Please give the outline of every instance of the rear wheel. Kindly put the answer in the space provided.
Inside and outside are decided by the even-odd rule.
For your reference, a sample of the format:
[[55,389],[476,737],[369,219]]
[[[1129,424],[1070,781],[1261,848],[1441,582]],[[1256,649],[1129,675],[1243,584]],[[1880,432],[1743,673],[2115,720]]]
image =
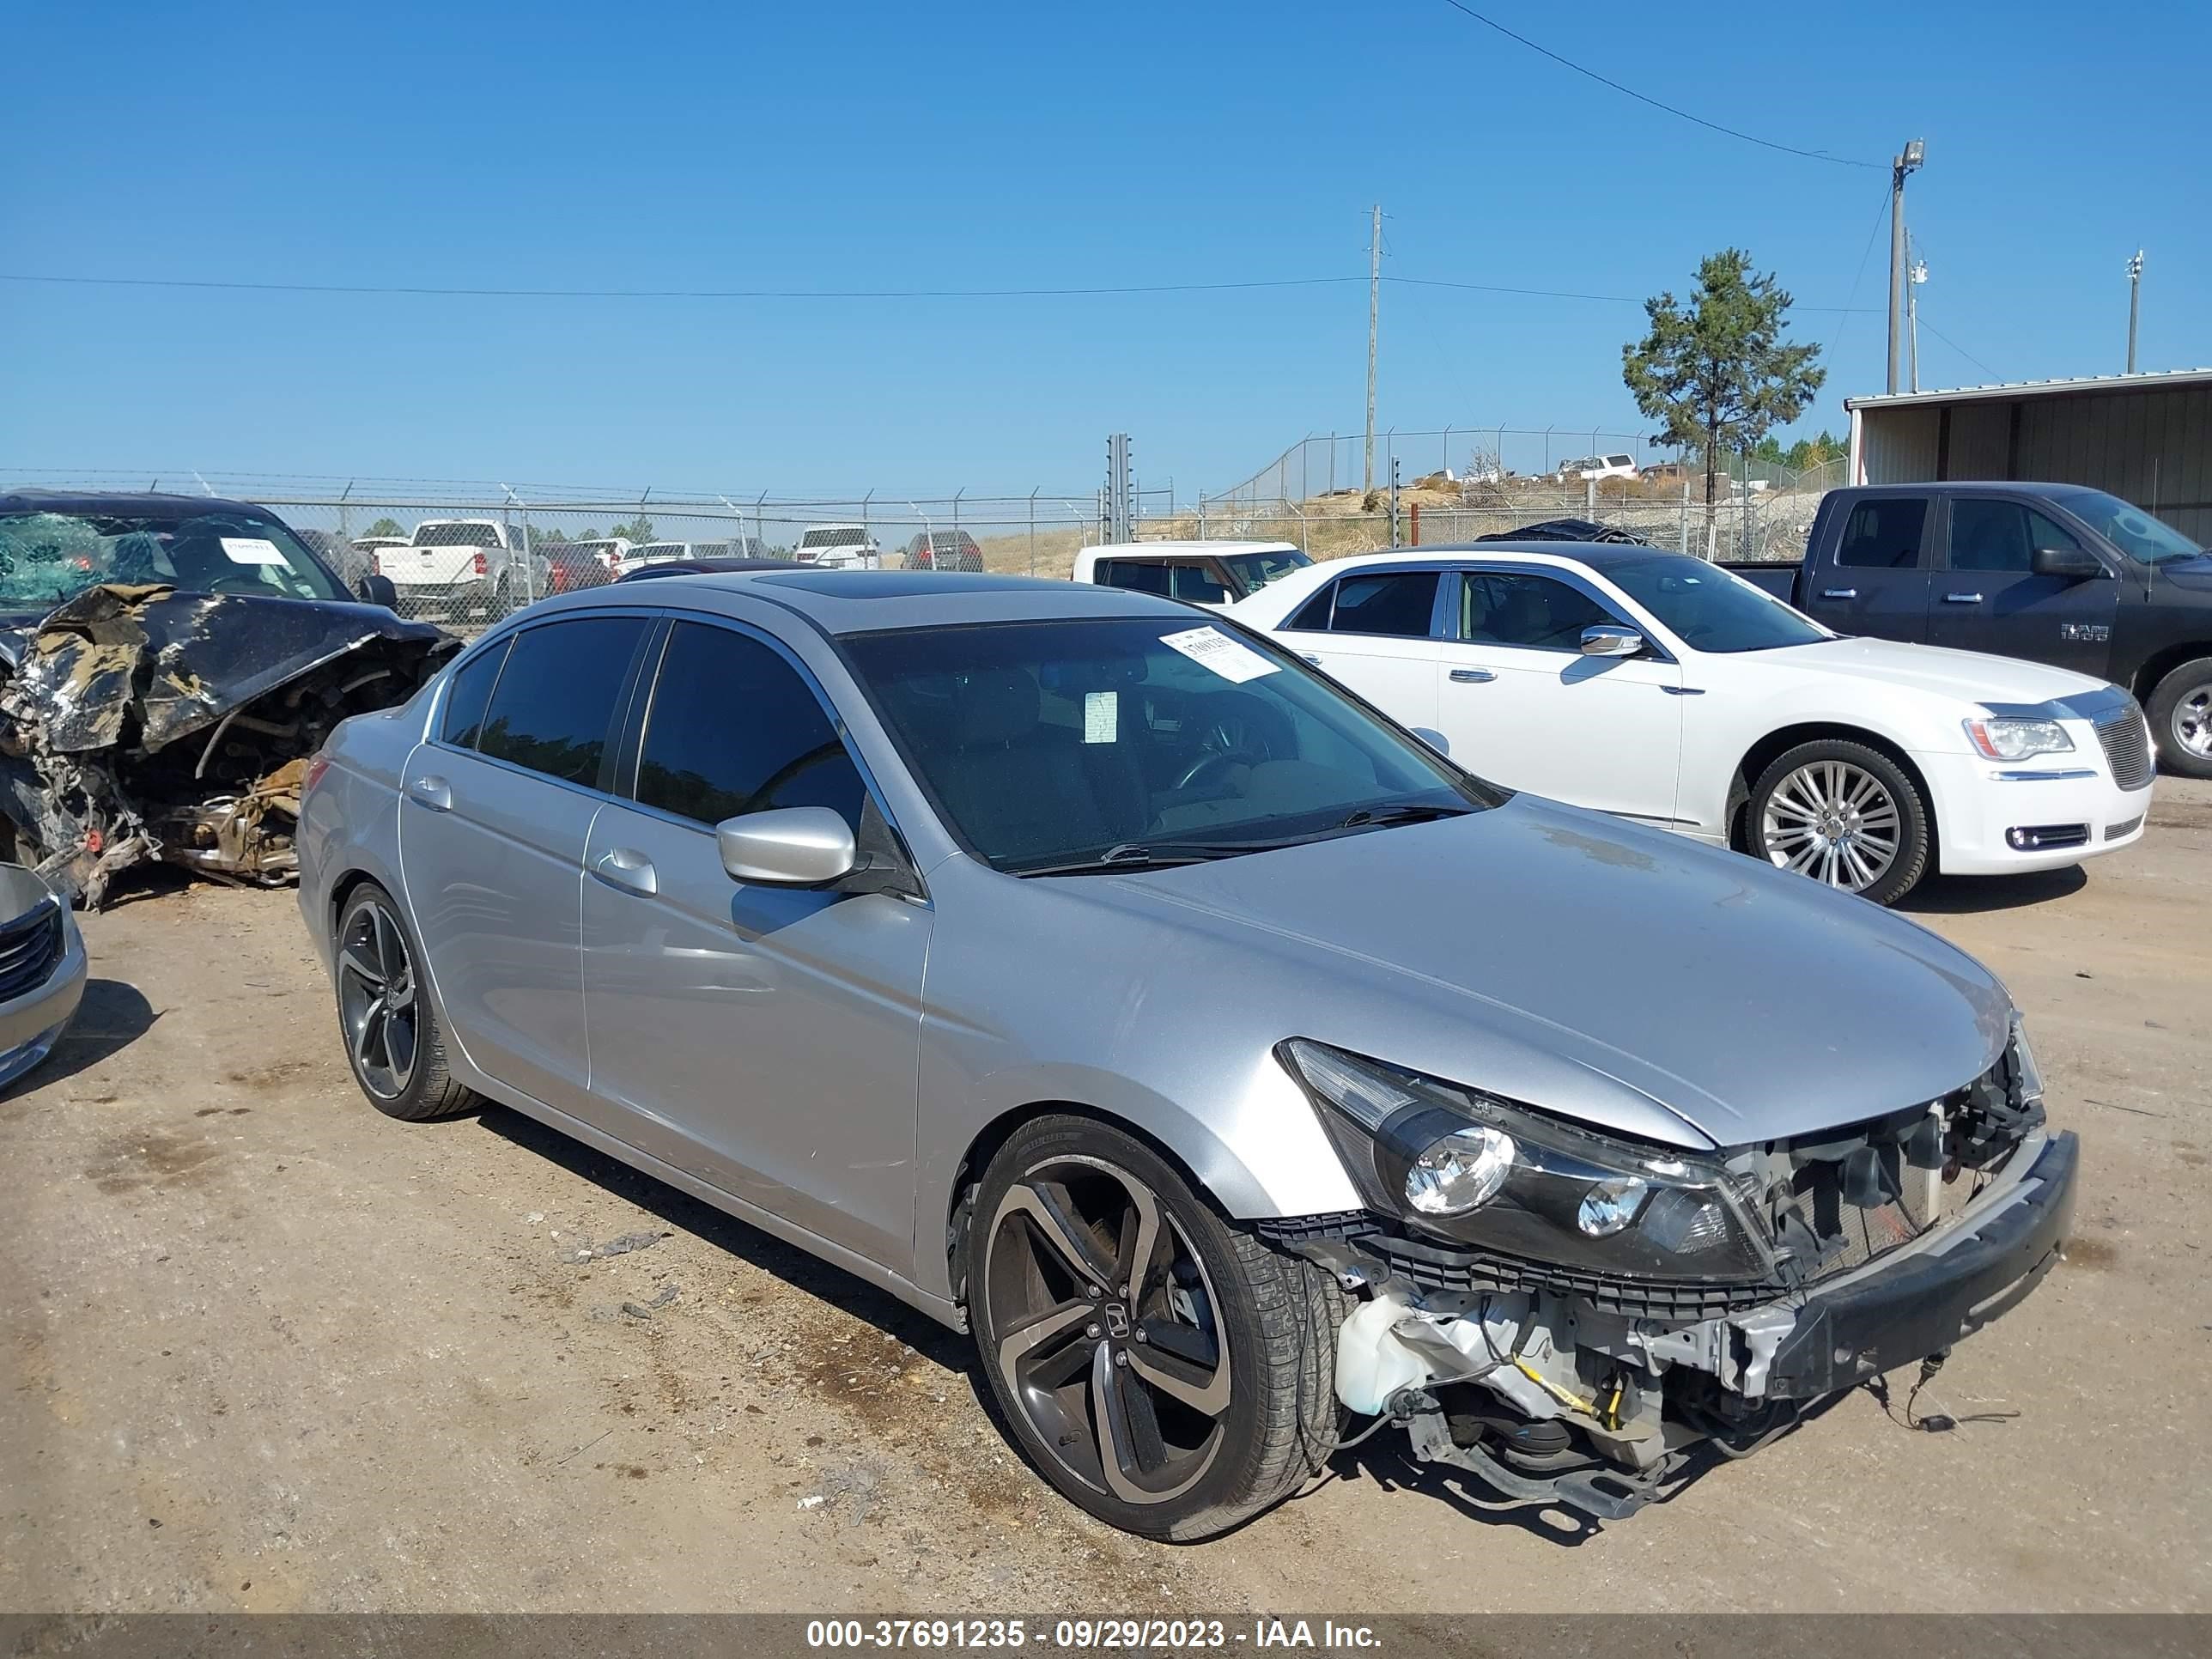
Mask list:
[[2185,662],[2166,674],[2154,689],[2145,710],[2161,766],[2176,774],[2193,778],[2212,778],[2212,656]]
[[1746,815],[1749,851],[1775,865],[1886,905],[1896,902],[1918,884],[1929,854],[1929,810],[1917,787],[1890,757],[1866,745],[1844,740],[1822,739],[1795,746],[1770,763],[1753,787]]
[[340,1026],[349,1064],[357,1083],[378,1109],[403,1121],[426,1121],[467,1110],[477,1103],[475,1093],[449,1076],[443,1034],[434,1006],[422,987],[415,945],[392,898],[376,883],[364,882],[349,895],[337,923],[336,989]]
[[1164,1158],[1128,1134],[1087,1119],[1054,1115],[1025,1125],[993,1161],[979,1185],[968,1249],[968,1300],[983,1369],[998,1406],[1024,1451],[1059,1490],[1095,1516],[1134,1534],[1188,1541],[1218,1534],[1287,1497],[1324,1462],[1335,1443],[1334,1339],[1346,1305],[1332,1279],[1226,1224]]

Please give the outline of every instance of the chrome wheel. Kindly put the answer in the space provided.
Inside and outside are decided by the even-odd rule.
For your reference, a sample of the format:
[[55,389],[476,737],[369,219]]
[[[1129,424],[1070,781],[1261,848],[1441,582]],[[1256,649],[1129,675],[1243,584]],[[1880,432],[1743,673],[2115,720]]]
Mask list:
[[374,897],[360,902],[349,914],[340,940],[337,972],[340,1018],[353,1066],[364,1088],[381,1100],[394,1100],[405,1091],[414,1075],[419,1047],[416,976],[399,921]]
[[1081,1484],[1129,1504],[1160,1504],[1186,1493],[1211,1468],[1222,1445],[1232,1372],[1213,1287],[1189,1240],[1150,1188],[1128,1172],[1101,1158],[1070,1153],[1030,1167],[1009,1188],[989,1222],[981,1279],[994,1349],[988,1352],[1006,1394],[1051,1455]]
[[2197,684],[2186,690],[2174,705],[2170,716],[2171,733],[2177,745],[2198,758],[2212,760],[2212,683]]
[[1772,864],[1856,893],[1877,884],[1895,862],[1901,847],[1903,823],[1899,804],[1881,778],[1846,761],[1818,759],[1788,774],[1768,796],[1761,817],[1762,846]]

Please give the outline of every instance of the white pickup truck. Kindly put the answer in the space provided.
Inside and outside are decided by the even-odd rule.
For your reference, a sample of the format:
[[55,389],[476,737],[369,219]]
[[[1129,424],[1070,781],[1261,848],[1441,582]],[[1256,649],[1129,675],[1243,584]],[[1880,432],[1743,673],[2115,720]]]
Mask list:
[[495,519],[423,520],[404,546],[382,549],[376,555],[377,571],[392,580],[399,598],[397,610],[413,617],[435,608],[454,620],[474,618],[489,622],[529,601],[532,592],[520,545],[510,545],[508,527]]
[[882,550],[866,525],[859,523],[826,523],[806,526],[792,555],[796,562],[819,565],[827,568],[875,569],[882,567]]

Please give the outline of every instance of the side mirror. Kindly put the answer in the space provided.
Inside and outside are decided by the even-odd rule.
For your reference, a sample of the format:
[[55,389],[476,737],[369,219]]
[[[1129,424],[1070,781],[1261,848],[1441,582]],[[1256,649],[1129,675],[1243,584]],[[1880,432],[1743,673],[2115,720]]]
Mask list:
[[798,887],[823,887],[838,881],[853,872],[859,858],[853,832],[840,813],[824,807],[798,807],[757,812],[727,819],[716,825],[715,834],[723,867],[733,879],[745,883]]
[[1408,727],[1409,733],[1442,757],[1449,757],[1449,750],[1448,739],[1443,733],[1434,729],[1423,727]]
[[1601,657],[1630,657],[1642,651],[1645,645],[1644,636],[1635,629],[1623,626],[1601,624],[1586,628],[1581,635],[1580,649],[1583,654]]
[[2073,580],[2095,578],[2107,574],[2102,562],[2084,548],[2044,548],[2034,549],[2031,560],[2031,571],[2037,575]]
[[398,597],[395,585],[390,578],[380,574],[371,573],[362,576],[358,585],[358,595],[363,602],[396,611]]

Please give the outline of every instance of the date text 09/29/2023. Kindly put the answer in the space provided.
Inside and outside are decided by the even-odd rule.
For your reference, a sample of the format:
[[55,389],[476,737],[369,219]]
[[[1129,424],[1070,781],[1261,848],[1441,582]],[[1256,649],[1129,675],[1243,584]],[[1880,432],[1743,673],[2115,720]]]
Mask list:
[[1218,1619],[1061,1618],[1049,1623],[1018,1619],[950,1619],[810,1620],[805,1635],[811,1649],[1018,1649],[1034,1645],[1068,1650],[1131,1650],[1208,1649],[1324,1649],[1373,1650],[1379,1645],[1374,1630],[1367,1625],[1272,1618],[1251,1620],[1249,1627]]

